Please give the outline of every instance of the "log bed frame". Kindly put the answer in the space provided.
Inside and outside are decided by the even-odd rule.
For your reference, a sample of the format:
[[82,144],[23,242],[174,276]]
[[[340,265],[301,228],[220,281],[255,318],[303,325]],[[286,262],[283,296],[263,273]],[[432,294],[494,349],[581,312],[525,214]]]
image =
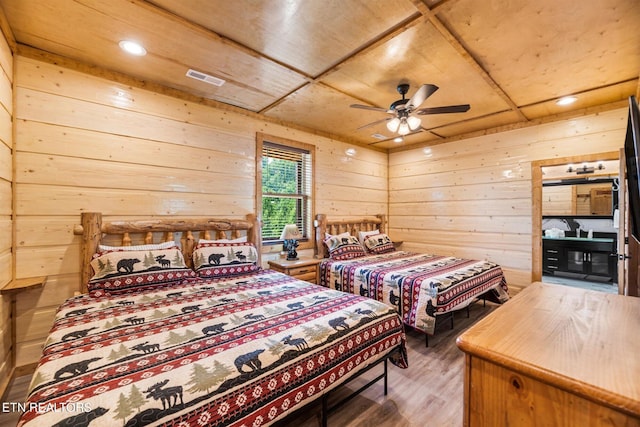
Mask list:
[[198,239],[234,239],[246,235],[247,241],[255,244],[257,251],[257,264],[261,266],[261,253],[260,249],[261,235],[260,222],[254,214],[248,214],[245,219],[199,218],[187,218],[159,219],[139,221],[121,221],[103,222],[102,213],[92,212],[82,212],[81,217],[81,224],[74,227],[74,235],[82,235],[81,250],[81,270],[80,293],[86,293],[88,283],[92,276],[92,271],[90,263],[99,246],[108,235],[120,235],[119,245],[130,246],[133,240],[131,235],[140,235],[136,242],[147,244],[174,241],[176,233],[181,233],[180,246],[187,266],[192,267],[192,254]]
[[[94,212],[82,212],[81,217],[81,224],[74,226],[73,234],[82,236],[80,261],[81,269],[80,293],[88,293],[88,283],[93,273],[89,262],[107,236],[119,235],[119,245],[130,246],[132,242],[148,244],[174,241],[177,233],[181,233],[180,244],[186,265],[192,267],[192,255],[198,239],[235,239],[246,235],[247,241],[255,244],[258,258],[256,263],[261,266],[261,231],[260,222],[255,214],[247,214],[245,219],[197,218],[185,218],[103,222],[102,213]],[[329,398],[335,390],[326,393],[289,415],[288,418],[306,410],[320,399],[320,417],[322,426],[327,427],[328,415],[382,379],[384,383],[384,396],[388,391],[388,371],[387,362],[392,352],[391,352],[375,363],[360,370],[341,385],[345,385],[376,366],[383,364],[383,372],[337,402],[330,404]],[[131,235],[140,235],[135,241]],[[379,219],[375,224],[381,224]],[[160,238],[155,237],[159,234]]]
[[382,233],[387,233],[387,224],[386,215],[379,214],[372,217],[347,220],[328,220],[325,214],[317,214],[314,221],[315,237],[314,254],[316,258],[328,258],[329,256],[327,247],[324,245],[325,235],[327,233],[334,235],[345,232],[349,232],[353,236],[357,236],[358,231],[370,231],[378,229]]
[[[360,231],[370,231],[378,229],[380,233],[387,233],[387,222],[386,215],[380,214],[373,216],[347,220],[343,219],[331,220],[324,214],[317,214],[314,221],[315,237],[314,253],[315,257],[320,259],[329,257],[328,249],[324,243],[326,233],[334,235],[347,232],[356,237]],[[452,311],[436,316],[436,322],[435,327],[437,328],[448,320],[450,324],[450,328],[454,329],[454,311]],[[425,346],[429,347],[429,334],[425,334]],[[466,307],[467,317],[469,317],[469,306]],[[486,300],[481,298],[484,303],[486,306]]]

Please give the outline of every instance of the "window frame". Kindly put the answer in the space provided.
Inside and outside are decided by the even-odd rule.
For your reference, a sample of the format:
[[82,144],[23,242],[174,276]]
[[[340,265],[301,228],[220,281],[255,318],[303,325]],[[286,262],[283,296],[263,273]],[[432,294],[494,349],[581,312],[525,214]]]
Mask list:
[[[308,221],[307,225],[308,233],[306,237],[299,240],[299,249],[313,249],[314,239],[313,217],[315,210],[315,195],[316,191],[315,182],[315,175],[316,145],[304,143],[275,136],[262,133],[257,133],[256,139],[256,213],[262,222],[263,203],[262,182],[263,172],[262,167],[263,149],[265,143],[269,143],[279,145],[283,147],[289,147],[293,149],[308,151],[310,155],[311,173],[309,209]],[[275,249],[269,250],[268,247],[276,245],[280,245],[284,242],[280,239],[274,240],[262,240],[262,246],[267,247],[267,251],[275,251]]]

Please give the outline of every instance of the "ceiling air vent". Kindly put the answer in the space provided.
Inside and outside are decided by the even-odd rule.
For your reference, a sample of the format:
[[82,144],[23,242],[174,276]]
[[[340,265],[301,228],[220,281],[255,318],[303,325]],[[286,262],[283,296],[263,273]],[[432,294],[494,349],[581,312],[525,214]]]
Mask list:
[[387,137],[381,134],[377,133],[371,135],[372,137],[380,140],[385,139],[387,139]]
[[190,77],[197,80],[203,81],[203,82],[217,86],[222,86],[225,82],[225,80],[191,69],[189,69],[186,74],[186,76]]

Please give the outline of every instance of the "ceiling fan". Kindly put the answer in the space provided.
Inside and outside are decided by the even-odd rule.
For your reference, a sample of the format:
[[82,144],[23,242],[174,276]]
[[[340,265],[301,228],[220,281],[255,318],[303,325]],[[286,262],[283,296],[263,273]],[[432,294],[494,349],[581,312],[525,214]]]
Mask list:
[[415,115],[437,114],[466,112],[470,109],[470,105],[466,104],[426,108],[419,108],[422,103],[436,91],[440,88],[432,84],[423,84],[409,100],[404,97],[409,92],[410,84],[402,83],[397,85],[397,91],[401,94],[402,98],[393,102],[388,109],[358,104],[353,104],[349,107],[383,112],[393,116],[361,126],[358,130],[385,122],[388,129],[392,132],[404,135],[421,130],[421,119]]

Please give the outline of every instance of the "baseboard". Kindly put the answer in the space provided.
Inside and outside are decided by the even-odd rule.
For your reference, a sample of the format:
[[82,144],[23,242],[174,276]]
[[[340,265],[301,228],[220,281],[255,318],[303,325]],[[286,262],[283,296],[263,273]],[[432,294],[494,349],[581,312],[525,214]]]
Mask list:
[[32,375],[35,371],[37,367],[38,364],[39,363],[35,362],[30,364],[19,366],[14,369],[14,374],[12,378],[15,378],[20,377],[26,375]]
[[0,401],[6,401],[7,394],[15,378],[27,375],[32,375],[35,371],[37,367],[38,363],[31,363],[31,364],[15,367],[11,371],[8,376],[0,381]]

